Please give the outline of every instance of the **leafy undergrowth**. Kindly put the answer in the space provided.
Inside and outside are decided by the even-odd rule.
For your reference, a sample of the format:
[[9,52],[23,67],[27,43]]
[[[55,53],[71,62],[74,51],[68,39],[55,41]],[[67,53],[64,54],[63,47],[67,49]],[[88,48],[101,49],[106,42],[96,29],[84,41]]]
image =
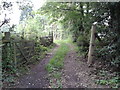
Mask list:
[[119,81],[120,83],[118,73],[114,72],[115,73],[112,73],[108,71],[102,70],[98,70],[99,72],[98,71],[97,76],[96,83],[100,85],[106,85],[110,87],[111,88],[118,88],[120,84]]
[[50,88],[62,88],[61,79],[61,75],[62,75],[61,71],[64,65],[64,58],[66,55],[69,49],[68,48],[67,44],[63,43],[65,42],[60,42],[60,46],[56,52],[56,54],[54,56],[49,62],[46,66],[46,69],[49,73],[50,84]]
[[[116,72],[115,66],[112,65],[114,65],[118,66],[119,65],[115,63],[119,63],[118,60],[117,60],[113,62],[103,60],[99,59],[101,58],[95,57],[95,60],[93,62],[93,66],[94,70],[90,72],[93,74],[95,74],[95,79],[96,77],[95,81],[98,85],[109,86],[111,88],[119,88],[120,86],[119,74],[120,73]],[[86,48],[83,46],[79,46],[75,43],[73,44],[76,46],[75,49],[75,51],[79,54],[77,55],[83,58],[82,61],[87,62],[87,55],[88,51],[82,51],[82,48]],[[102,54],[104,54],[103,52]],[[111,63],[113,64],[110,64]]]
[[[97,78],[95,80],[96,84],[110,87],[111,88],[119,88],[120,86],[119,74],[116,72],[115,71],[112,66],[110,66],[108,62],[103,62],[105,61],[100,60],[97,58],[95,59],[97,60],[93,62],[93,70],[90,72],[93,74],[95,74],[95,78]],[[82,57],[82,61],[87,62],[86,52],[83,52],[79,50],[83,47],[81,47],[77,46],[75,42],[74,45],[76,46],[75,49],[76,53],[77,51],[78,56]]]
[[111,88],[116,88],[120,87],[119,73],[118,72],[114,72],[116,71],[111,67],[107,64],[109,63],[104,63],[102,60],[102,62],[97,60],[97,61],[94,62],[93,67],[94,69],[90,72],[93,74],[94,74],[96,79],[95,80],[97,84],[107,86]]

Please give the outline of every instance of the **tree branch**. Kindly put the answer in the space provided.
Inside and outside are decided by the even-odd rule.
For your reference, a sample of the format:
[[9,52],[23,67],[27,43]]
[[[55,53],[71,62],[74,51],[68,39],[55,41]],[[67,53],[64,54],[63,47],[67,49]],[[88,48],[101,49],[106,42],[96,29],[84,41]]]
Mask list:
[[8,21],[6,18],[0,26],[1,27],[6,23],[7,25]]
[[66,9],[56,8],[60,10],[72,11],[80,11],[82,10],[74,9]]

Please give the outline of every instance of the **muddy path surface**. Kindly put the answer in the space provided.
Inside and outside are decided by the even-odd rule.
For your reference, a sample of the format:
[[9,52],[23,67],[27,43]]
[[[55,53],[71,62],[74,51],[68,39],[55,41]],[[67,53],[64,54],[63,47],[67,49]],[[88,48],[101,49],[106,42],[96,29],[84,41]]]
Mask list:
[[49,84],[49,81],[47,77],[48,75],[46,74],[48,74],[46,70],[45,71],[45,67],[49,62],[49,61],[54,55],[56,51],[59,46],[56,46],[55,48],[51,50],[51,52],[47,54],[45,58],[41,61],[40,62],[39,64],[33,67],[30,71],[30,73],[21,77],[20,78],[17,83],[16,82],[15,88],[48,88]]
[[64,63],[63,73],[62,78],[62,82],[63,88],[106,88],[106,86],[102,86],[95,84],[95,76],[90,72],[94,69],[89,67],[88,67],[86,62],[84,62],[82,57],[79,56],[78,58],[77,54],[74,49],[74,45],[69,44],[70,51],[68,53],[65,58]]

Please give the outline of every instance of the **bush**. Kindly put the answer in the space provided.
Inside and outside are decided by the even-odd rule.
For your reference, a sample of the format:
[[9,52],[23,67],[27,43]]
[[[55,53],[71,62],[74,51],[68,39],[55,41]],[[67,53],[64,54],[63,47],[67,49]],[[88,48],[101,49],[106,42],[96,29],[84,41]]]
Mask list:
[[79,51],[83,52],[87,52],[89,47],[89,41],[86,36],[80,35],[77,40],[77,45],[80,46]]
[[44,52],[48,50],[48,48],[42,45],[39,45],[41,44],[37,42],[35,47],[35,51],[39,53],[40,52]]

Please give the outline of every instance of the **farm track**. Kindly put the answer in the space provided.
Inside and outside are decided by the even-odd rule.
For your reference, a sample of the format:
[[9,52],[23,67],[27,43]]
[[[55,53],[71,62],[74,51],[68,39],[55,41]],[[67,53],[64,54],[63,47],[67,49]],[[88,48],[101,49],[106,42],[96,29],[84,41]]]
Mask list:
[[[95,84],[95,80],[94,82],[96,76],[93,76],[95,75],[90,72],[95,68],[91,68],[87,66],[86,62],[84,62],[83,58],[79,56],[78,58],[77,54],[74,49],[75,47],[74,45],[70,44],[68,44],[68,45],[70,49],[70,50],[67,54],[64,61],[64,66],[62,72],[62,80],[61,84],[62,82],[62,87],[65,88],[108,88],[105,86],[103,86]],[[47,54],[45,58],[41,61],[40,62],[37,66],[35,66],[31,69],[30,73],[21,77],[14,88],[49,88],[49,83],[47,70],[46,72],[45,67],[49,62],[49,61],[54,55],[56,51],[59,47],[60,46],[58,46],[54,48],[51,53]]]

